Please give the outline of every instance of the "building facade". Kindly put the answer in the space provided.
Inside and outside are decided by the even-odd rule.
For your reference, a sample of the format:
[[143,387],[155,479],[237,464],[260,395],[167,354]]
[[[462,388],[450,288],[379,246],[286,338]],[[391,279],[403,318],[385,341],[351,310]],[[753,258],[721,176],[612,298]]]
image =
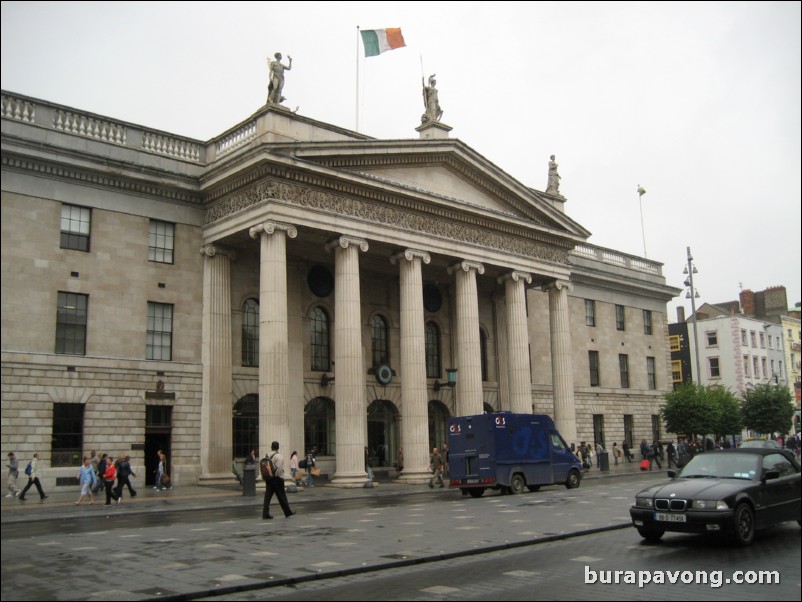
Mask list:
[[25,96],[2,92],[2,442],[22,459],[37,451],[50,467],[45,480],[71,479],[82,454],[91,449],[129,454],[150,478],[157,449],[166,451],[176,483],[214,482],[228,475],[232,459],[279,439],[285,451],[318,448],[324,470],[338,486],[362,486],[366,461],[390,469],[402,447],[405,461],[399,479],[417,483],[428,476],[429,447],[445,442],[447,417],[499,410],[550,413],[568,442],[637,440],[660,434],[659,408],[672,380],[665,304],[680,291],[666,284],[661,264],[588,244],[589,232],[565,213],[565,199],[523,185],[436,124],[411,140],[378,140],[269,105],[216,138],[204,143]]

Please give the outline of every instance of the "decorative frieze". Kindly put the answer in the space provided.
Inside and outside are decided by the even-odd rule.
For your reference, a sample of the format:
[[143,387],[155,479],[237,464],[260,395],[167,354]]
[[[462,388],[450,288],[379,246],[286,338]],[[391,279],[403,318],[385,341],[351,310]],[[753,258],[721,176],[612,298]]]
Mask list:
[[277,200],[306,208],[318,210],[359,220],[367,223],[384,225],[404,230],[494,249],[511,254],[562,264],[568,264],[568,250],[530,240],[505,235],[446,219],[442,219],[379,204],[377,202],[345,197],[326,192],[273,180],[265,180],[246,190],[242,191],[216,203],[207,210],[206,221],[207,225],[268,200]]

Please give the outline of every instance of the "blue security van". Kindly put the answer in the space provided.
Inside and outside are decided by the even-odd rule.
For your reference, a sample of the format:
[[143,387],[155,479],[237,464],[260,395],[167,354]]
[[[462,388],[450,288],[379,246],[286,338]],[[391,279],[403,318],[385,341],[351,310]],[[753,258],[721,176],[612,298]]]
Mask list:
[[517,494],[525,490],[536,491],[543,485],[563,484],[568,488],[577,488],[581,481],[581,463],[560,435],[551,417],[541,414],[518,414],[501,412],[449,418],[448,428],[450,487],[466,491],[474,497],[479,497],[489,488]]

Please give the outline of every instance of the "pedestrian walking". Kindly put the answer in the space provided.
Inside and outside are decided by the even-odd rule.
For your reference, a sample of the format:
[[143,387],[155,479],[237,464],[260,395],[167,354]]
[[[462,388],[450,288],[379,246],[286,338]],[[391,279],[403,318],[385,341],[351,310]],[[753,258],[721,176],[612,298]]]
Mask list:
[[648,458],[650,462],[649,466],[649,470],[652,470],[652,465],[656,462],[658,466],[658,469],[663,469],[659,458],[657,441],[653,441],[653,444],[648,448],[649,452],[649,456]]
[[291,476],[293,483],[297,485],[299,469],[299,461],[297,451],[292,451],[290,458],[290,468]]
[[673,440],[670,440],[666,448],[666,451],[668,459],[668,464],[667,468],[671,469],[673,463],[676,468],[680,468],[677,462],[677,451],[674,445]]
[[614,442],[612,452],[613,450],[614,465],[618,465],[619,461],[619,460],[623,455],[621,449],[617,446],[617,442]]
[[306,457],[306,470],[307,472],[305,486],[308,487],[314,487],[314,478],[313,471],[316,465],[316,459],[317,449],[314,445],[307,454]]
[[271,451],[260,463],[260,471],[266,483],[266,488],[262,515],[262,519],[273,519],[269,512],[269,506],[274,494],[277,498],[286,518],[296,514],[291,509],[287,499],[284,482],[284,460],[282,456],[279,452],[279,441],[273,441],[271,445]]
[[367,475],[367,481],[373,481],[373,473],[370,464],[368,447],[366,445],[364,448],[364,459],[365,471]]
[[404,456],[403,447],[400,447],[397,453],[396,469],[399,473],[403,472],[404,466]]
[[83,498],[89,496],[89,504],[94,504],[94,497],[92,491],[97,479],[91,462],[91,458],[85,456],[83,459],[83,464],[77,477],[81,485],[81,489],[80,496],[74,505],[81,505]]
[[113,457],[109,456],[107,459],[106,468],[103,477],[106,495],[106,500],[105,505],[111,505],[111,501],[113,498],[118,505],[120,502],[120,498],[114,493],[114,484],[117,477],[117,469]]
[[18,497],[18,500],[25,501],[25,495],[30,488],[35,485],[39,493],[41,501],[42,500],[49,498],[44,492],[39,478],[40,474],[39,457],[38,453],[34,453],[32,461],[29,464],[25,471],[29,478],[29,481]]
[[17,485],[17,479],[19,475],[18,465],[18,461],[13,451],[7,454],[8,458],[7,466],[9,470],[8,475],[8,493],[5,498],[16,497],[21,492]]
[[433,449],[430,461],[430,469],[432,472],[432,477],[429,482],[429,487],[433,489],[435,480],[439,481],[440,485],[439,486],[440,488],[444,487],[443,473],[444,467],[444,462],[437,448],[433,448]]
[[631,463],[633,456],[630,450],[630,446],[626,440],[625,439],[622,443],[622,449],[624,456],[627,460],[627,461]]
[[137,493],[133,488],[129,478],[132,476],[136,476],[130,465],[130,455],[125,455],[118,461],[117,468],[117,480],[118,484],[115,492],[119,501],[122,497],[123,486],[127,486],[131,498],[136,497]]
[[96,483],[93,489],[93,494],[97,495],[100,489],[104,487],[104,476],[106,469],[108,461],[108,456],[106,453],[102,453],[99,460],[97,464],[96,477]]

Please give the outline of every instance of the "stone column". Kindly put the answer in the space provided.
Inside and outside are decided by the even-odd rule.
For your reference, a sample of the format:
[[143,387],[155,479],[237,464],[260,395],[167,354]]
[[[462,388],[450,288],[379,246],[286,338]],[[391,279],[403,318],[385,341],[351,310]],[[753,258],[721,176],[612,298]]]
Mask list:
[[549,293],[549,305],[554,412],[555,424],[567,443],[577,443],[576,414],[572,371],[571,338],[568,302],[568,293],[571,288],[569,282],[557,281],[546,287]]
[[273,222],[266,222],[250,229],[250,236],[255,239],[260,237],[259,366],[259,457],[270,450],[271,441],[279,441],[285,454],[290,443],[289,416],[289,363],[286,238],[296,238],[297,232],[295,226]]
[[430,255],[426,252],[409,249],[390,258],[393,264],[399,263],[400,279],[400,337],[402,409],[401,440],[404,451],[404,469],[399,481],[410,483],[424,483],[432,476],[429,471],[428,426],[428,396],[426,375],[425,326],[423,300],[422,263],[431,263]]
[[480,333],[476,273],[484,274],[484,265],[468,261],[463,261],[448,268],[449,274],[456,274],[457,344],[457,409],[458,415],[474,415],[483,413],[483,392],[481,366]]
[[327,244],[327,249],[335,249],[335,283],[334,362],[336,381],[336,470],[331,484],[343,487],[362,487],[367,479],[364,458],[364,448],[367,444],[367,412],[365,392],[365,367],[363,359],[359,263],[358,251],[367,252],[369,246],[366,240],[347,236],[342,236]]
[[231,300],[230,262],[235,256],[233,251],[219,244],[207,244],[200,249],[204,257],[202,335],[202,371],[203,375],[201,425],[201,479],[210,479],[229,476],[233,450],[232,431],[233,390],[232,383]]
[[507,363],[509,383],[509,396],[510,410],[514,413],[532,413],[531,373],[530,369],[528,328],[526,312],[525,284],[531,284],[532,279],[529,273],[514,271],[499,278],[499,283],[504,283],[506,300],[507,344],[508,352]]

